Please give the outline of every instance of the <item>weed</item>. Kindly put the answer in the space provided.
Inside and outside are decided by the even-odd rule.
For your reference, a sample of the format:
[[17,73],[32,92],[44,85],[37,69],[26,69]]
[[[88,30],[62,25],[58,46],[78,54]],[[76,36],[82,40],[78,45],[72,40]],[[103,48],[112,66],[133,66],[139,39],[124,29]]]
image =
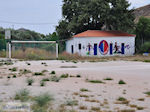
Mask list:
[[51,95],[47,93],[44,93],[40,95],[35,97],[35,103],[38,105],[36,106],[43,107],[47,105],[53,100],[54,100],[52,96],[53,95]]
[[150,91],[143,93],[147,95],[150,96]]
[[121,85],[125,84],[127,83],[122,80],[121,80],[117,83]]
[[16,72],[17,70],[17,68],[15,67],[8,69],[13,72]]
[[13,74],[13,78],[16,78],[16,74]]
[[8,76],[6,77],[9,79],[12,77]]
[[44,82],[49,81],[51,80],[48,78],[43,78],[42,81],[46,81]]
[[40,81],[40,86],[43,86],[41,87],[45,86],[45,82],[44,81]]
[[78,101],[76,100],[67,100],[66,103],[67,106],[71,106],[78,105]]
[[114,103],[116,104],[129,104],[129,102],[126,98],[122,97],[120,97],[116,100],[118,101]]
[[126,109],[124,110],[120,110],[117,112],[137,112],[133,109]]
[[56,76],[51,76],[50,80],[54,82],[59,82],[61,78]]
[[85,106],[80,106],[79,109],[82,110],[87,110],[87,107]]
[[83,92],[88,92],[90,90],[83,88],[81,88],[80,91]]
[[116,100],[121,101],[126,101],[127,99],[123,97],[120,97]]
[[15,100],[19,100],[23,102],[30,100],[29,99],[29,94],[30,94],[29,90],[25,89],[22,89],[20,90],[16,93],[14,98]]
[[29,67],[31,64],[27,62],[26,63]]
[[139,106],[138,105],[137,110],[144,110],[144,107]]
[[22,70],[21,68],[20,72],[23,74],[33,73],[29,70],[25,69]]
[[44,73],[48,72],[48,70],[43,70],[42,73]]
[[27,78],[26,83],[27,81],[28,86],[32,86],[32,85],[34,82],[35,81],[31,78]]
[[112,78],[108,77],[103,80],[109,80],[107,81],[114,80]]
[[88,98],[90,96],[86,95],[80,94],[80,97],[83,97]]
[[150,63],[150,60],[146,60],[142,61],[145,62]]
[[103,81],[99,80],[88,80],[88,82],[93,83],[105,83]]
[[92,112],[93,111],[97,111],[96,112],[100,111],[100,107],[91,107]]
[[49,74],[57,74],[55,73],[57,72],[53,71]]
[[82,76],[78,74],[78,75],[75,76],[78,78],[80,78]]
[[41,72],[35,72],[34,75],[36,76],[38,76],[45,75]]
[[59,77],[64,78],[68,78],[69,76],[69,74],[63,74]]
[[146,99],[142,98],[139,98],[138,101],[144,101]]

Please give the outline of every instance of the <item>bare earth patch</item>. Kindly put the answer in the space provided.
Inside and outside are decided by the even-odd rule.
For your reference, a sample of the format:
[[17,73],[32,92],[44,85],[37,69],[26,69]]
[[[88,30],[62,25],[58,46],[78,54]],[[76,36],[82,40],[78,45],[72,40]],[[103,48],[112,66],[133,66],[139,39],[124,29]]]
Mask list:
[[[139,62],[127,61],[113,61],[92,63],[90,62],[77,62],[79,63],[56,61],[20,61],[12,62],[15,64],[10,65],[6,65],[0,66],[0,101],[12,101],[17,91],[24,88],[28,89],[31,93],[30,96],[35,96],[47,92],[53,95],[54,99],[53,104],[55,109],[61,105],[63,105],[68,109],[72,109],[78,112],[96,111],[105,112],[103,111],[122,112],[134,112],[134,110],[137,112],[150,112],[150,99],[149,95],[145,93],[150,91],[150,63]],[[126,84],[118,84],[119,80],[123,80]],[[104,83],[91,83],[87,81],[96,82],[101,81]],[[44,81],[44,86],[41,86],[41,81]],[[35,73],[40,73],[43,75],[35,75]],[[68,74],[67,77],[61,74]],[[81,77],[76,77],[79,73]],[[46,66],[40,63],[46,63]],[[28,86],[31,81],[32,85]],[[129,103],[121,103],[127,101]],[[28,79],[33,79],[33,82]],[[56,73],[51,74],[52,71]]]

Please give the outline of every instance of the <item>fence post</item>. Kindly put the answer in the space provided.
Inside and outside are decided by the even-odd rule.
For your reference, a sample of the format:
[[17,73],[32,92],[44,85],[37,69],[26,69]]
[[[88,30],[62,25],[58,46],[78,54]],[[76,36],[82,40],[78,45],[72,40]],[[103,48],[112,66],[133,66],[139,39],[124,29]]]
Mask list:
[[58,43],[56,43],[56,57],[58,60],[58,53],[59,55],[58,47]]
[[11,43],[10,42],[8,43],[9,49],[8,47],[9,51],[9,58],[11,61]]

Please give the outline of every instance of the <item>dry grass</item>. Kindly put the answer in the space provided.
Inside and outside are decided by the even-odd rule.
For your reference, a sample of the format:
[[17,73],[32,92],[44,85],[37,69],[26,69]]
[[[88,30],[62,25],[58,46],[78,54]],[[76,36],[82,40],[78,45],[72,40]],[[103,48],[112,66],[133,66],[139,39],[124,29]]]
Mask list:
[[21,50],[17,50],[12,52],[12,58],[20,59],[33,60],[43,60],[52,59],[56,59],[56,54],[54,53],[49,52],[51,51],[47,51],[43,49],[29,48],[28,47],[25,51]]
[[87,110],[87,107],[85,106],[79,106],[79,109],[82,110]]
[[6,57],[6,51],[0,51],[0,57]]
[[63,52],[63,53],[59,55],[59,60],[66,60],[70,61],[75,60],[77,61],[78,60],[82,62],[86,61],[93,62],[98,62],[113,61],[121,60],[128,61],[139,61],[146,62],[150,62],[150,56],[145,56],[138,54],[134,56],[121,56],[107,57],[84,57],[77,55],[79,54],[74,54],[72,55],[65,52]]

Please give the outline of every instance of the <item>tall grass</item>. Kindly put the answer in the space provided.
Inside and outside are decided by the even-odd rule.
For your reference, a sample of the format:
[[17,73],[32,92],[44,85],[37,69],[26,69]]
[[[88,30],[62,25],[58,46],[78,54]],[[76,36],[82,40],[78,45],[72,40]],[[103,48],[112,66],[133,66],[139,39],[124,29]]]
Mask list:
[[19,49],[19,50],[12,51],[12,58],[20,59],[33,60],[46,60],[55,59],[56,58],[56,54],[54,53],[49,52],[51,51],[47,51],[43,49],[33,48],[28,48],[24,51]]

